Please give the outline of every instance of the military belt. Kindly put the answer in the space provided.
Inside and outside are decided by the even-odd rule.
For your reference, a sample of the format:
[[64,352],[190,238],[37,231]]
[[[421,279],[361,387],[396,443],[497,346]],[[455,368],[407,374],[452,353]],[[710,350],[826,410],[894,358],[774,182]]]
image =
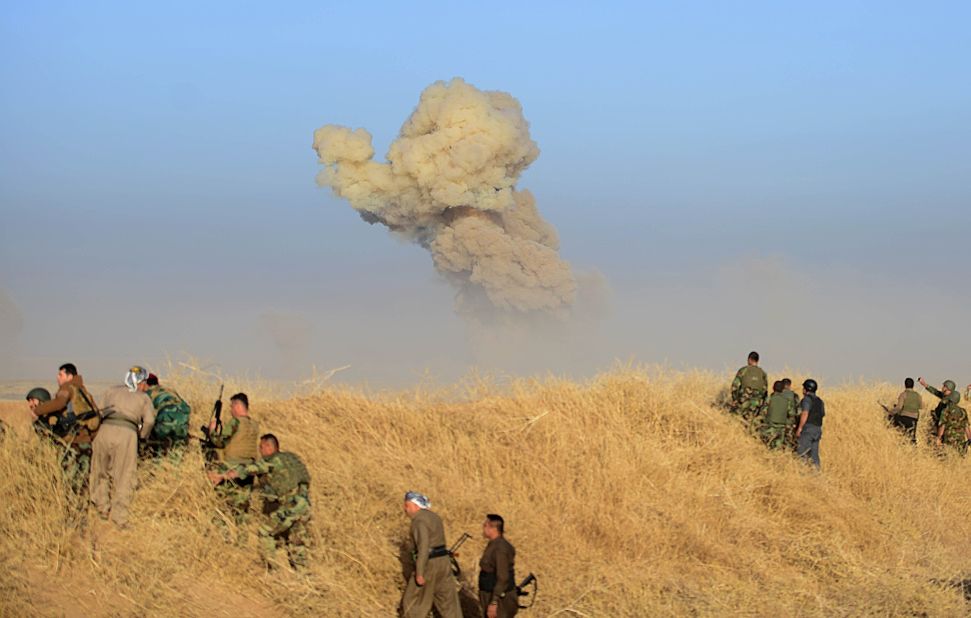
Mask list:
[[442,545],[431,548],[429,552],[429,558],[435,558],[449,556],[450,552],[446,546]]
[[136,422],[122,417],[110,416],[102,419],[102,424],[126,427],[135,431],[138,432],[139,428],[138,424]]

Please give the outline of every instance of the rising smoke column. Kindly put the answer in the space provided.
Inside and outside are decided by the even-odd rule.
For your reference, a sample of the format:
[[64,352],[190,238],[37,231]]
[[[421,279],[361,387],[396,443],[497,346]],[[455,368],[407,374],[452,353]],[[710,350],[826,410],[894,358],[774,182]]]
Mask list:
[[385,162],[375,162],[370,132],[327,124],[315,131],[313,146],[325,168],[318,176],[318,184],[331,187],[336,195],[348,200],[366,222],[382,224],[430,251],[436,269],[458,288],[457,306],[462,313],[481,316],[484,307],[505,314],[564,314],[576,300],[577,283],[569,265],[559,257],[557,231],[541,217],[530,192],[514,188],[522,172],[539,156],[539,148],[531,138],[519,101],[504,92],[479,90],[457,77],[448,83],[438,81],[424,90],[419,103],[390,147]]

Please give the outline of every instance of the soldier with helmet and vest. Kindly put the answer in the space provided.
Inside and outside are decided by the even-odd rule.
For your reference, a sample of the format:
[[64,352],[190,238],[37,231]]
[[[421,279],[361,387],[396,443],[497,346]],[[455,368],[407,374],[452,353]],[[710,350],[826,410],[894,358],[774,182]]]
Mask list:
[[[260,434],[258,423],[249,416],[249,403],[246,393],[237,393],[230,398],[230,410],[233,417],[220,434],[216,432],[216,420],[212,420],[209,427],[210,438],[215,448],[221,450],[221,461],[217,469],[218,473],[227,473],[231,468],[254,463],[258,456],[258,438]],[[225,477],[216,487],[217,493],[224,498],[229,506],[237,525],[243,524],[248,518],[248,512],[250,505],[253,480],[253,476],[240,476],[238,477]]]
[[249,463],[232,466],[223,472],[210,471],[209,478],[215,484],[242,479],[258,477],[265,519],[259,527],[259,537],[264,559],[269,567],[276,566],[276,551],[283,545],[286,549],[290,565],[296,568],[306,566],[306,548],[309,539],[306,527],[311,515],[309,492],[310,476],[305,464],[293,453],[280,451],[278,439],[272,434],[260,435],[259,450],[261,458]]
[[101,427],[92,444],[91,483],[91,501],[101,518],[105,520],[109,518],[120,528],[127,525],[130,504],[136,483],[138,440],[147,438],[151,434],[155,419],[155,410],[146,394],[148,372],[140,366],[133,366],[126,375],[124,384],[108,388],[103,395],[103,418]]
[[956,383],[952,380],[944,380],[941,391],[929,385],[921,376],[918,381],[926,390],[936,397],[940,399],[939,403],[931,413],[931,424],[930,429],[932,442],[937,440],[943,417],[947,415],[951,408],[957,407],[960,402],[961,396],[956,387]]
[[768,395],[768,384],[766,372],[758,366],[760,358],[758,352],[753,351],[748,356],[747,365],[738,370],[731,386],[732,402],[730,406],[730,412],[741,416],[745,425],[750,426],[754,420],[762,415]]
[[160,385],[158,378],[155,374],[150,373],[147,380],[148,388],[147,393],[156,411],[156,419],[152,434],[146,444],[146,453],[151,456],[156,457],[164,456],[171,453],[175,461],[180,460],[188,443],[189,429],[190,406],[174,389]]
[[905,390],[901,392],[893,408],[889,412],[891,424],[903,433],[911,438],[912,442],[917,443],[916,429],[922,404],[922,398],[914,389],[914,379],[907,377],[904,384]]
[[815,379],[806,379],[803,384],[803,390],[804,396],[800,404],[800,416],[795,434],[797,439],[797,455],[810,460],[816,468],[820,469],[819,444],[821,439],[823,419],[825,415],[825,405],[822,399],[817,396],[818,384]]
[[968,417],[966,411],[959,406],[961,396],[954,381],[945,379],[941,391],[928,385],[924,379],[919,378],[921,385],[932,394],[942,400],[932,413],[932,438],[937,446],[948,446],[963,455],[967,452],[967,443]]
[[82,377],[73,363],[65,363],[59,367],[57,377],[58,389],[53,398],[48,395],[47,399],[31,398],[28,392],[28,401],[33,399],[37,402],[30,408],[35,417],[35,427],[38,432],[51,438],[59,446],[65,446],[69,450],[61,460],[65,478],[73,489],[80,493],[87,484],[92,453],[92,441],[99,427],[100,417],[94,399],[86,389]]

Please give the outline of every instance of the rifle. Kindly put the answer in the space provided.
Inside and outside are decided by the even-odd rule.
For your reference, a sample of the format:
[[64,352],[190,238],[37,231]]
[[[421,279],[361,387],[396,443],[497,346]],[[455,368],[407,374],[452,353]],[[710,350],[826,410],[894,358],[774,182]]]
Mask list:
[[530,609],[535,602],[538,591],[538,581],[536,577],[533,573],[529,573],[516,588],[517,597],[524,597],[529,595],[530,593],[524,589],[531,585],[533,586],[532,597],[528,605],[519,605],[520,609]]
[[[221,384],[219,394],[213,406],[213,409],[207,423],[200,428],[205,439],[200,439],[200,445],[206,462],[213,462],[216,458],[216,446],[212,439],[213,436],[221,436],[223,427],[221,419],[222,403],[222,398],[224,390],[224,384]],[[212,423],[215,418],[215,425],[211,434],[209,427]]]
[[878,405],[886,412],[887,416],[887,422],[891,421],[894,415],[893,409],[887,405],[877,400]]
[[458,579],[461,574],[461,569],[456,559],[458,549],[468,540],[472,538],[468,533],[463,533],[457,541],[448,549],[448,553],[450,560],[451,568],[454,576]]

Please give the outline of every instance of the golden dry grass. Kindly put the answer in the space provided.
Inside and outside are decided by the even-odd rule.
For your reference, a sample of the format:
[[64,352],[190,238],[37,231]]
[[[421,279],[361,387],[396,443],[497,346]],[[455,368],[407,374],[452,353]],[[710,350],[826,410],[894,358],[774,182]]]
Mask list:
[[[66,515],[71,505],[58,486],[54,450],[26,432],[9,432],[0,451],[2,566],[0,601],[2,615],[393,616],[401,584],[398,544],[409,524],[400,508],[402,492],[413,488],[429,494],[452,539],[465,530],[476,535],[459,556],[469,582],[484,542],[477,536],[485,512],[503,513],[509,539],[518,547],[518,573],[536,572],[542,589],[530,616],[758,615],[763,616],[902,615],[967,616],[970,608],[959,591],[940,582],[971,576],[971,502],[967,496],[968,459],[938,459],[929,448],[912,448],[885,427],[876,400],[892,398],[898,389],[886,384],[861,384],[819,391],[828,407],[822,446],[823,474],[817,474],[788,455],[768,452],[712,404],[731,376],[622,367],[582,384],[553,379],[517,381],[501,388],[477,378],[451,388],[369,396],[352,390],[327,388],[284,400],[251,391],[253,415],[306,461],[313,475],[315,545],[308,573],[264,572],[259,562],[252,528],[243,547],[225,542],[210,516],[219,507],[202,474],[202,459],[196,451],[180,465],[142,466],[129,530],[91,525],[81,534]],[[216,388],[195,375],[183,374],[173,380],[193,404],[193,427],[205,421]],[[227,384],[227,394],[244,385]]]

